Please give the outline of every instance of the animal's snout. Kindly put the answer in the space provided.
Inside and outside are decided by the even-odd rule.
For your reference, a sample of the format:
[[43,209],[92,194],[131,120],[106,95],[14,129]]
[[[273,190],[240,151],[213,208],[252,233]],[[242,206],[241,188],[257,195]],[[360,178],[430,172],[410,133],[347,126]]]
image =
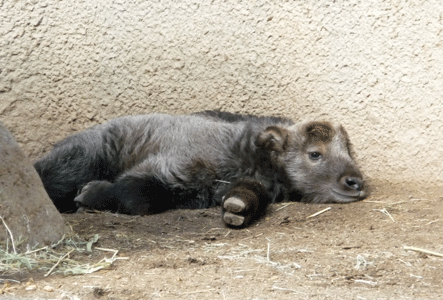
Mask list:
[[358,191],[361,191],[363,187],[363,181],[361,178],[350,176],[344,176],[342,179],[342,183],[345,188],[347,188]]

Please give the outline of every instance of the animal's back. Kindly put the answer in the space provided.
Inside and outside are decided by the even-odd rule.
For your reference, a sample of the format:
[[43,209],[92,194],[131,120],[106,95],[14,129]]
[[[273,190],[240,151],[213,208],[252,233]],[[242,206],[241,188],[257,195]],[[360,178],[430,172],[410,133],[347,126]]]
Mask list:
[[107,151],[111,157],[118,157],[123,160],[121,168],[125,169],[146,159],[150,156],[160,155],[172,158],[183,157],[187,159],[197,157],[201,159],[215,159],[226,154],[234,142],[241,134],[247,124],[231,124],[217,121],[202,117],[185,115],[175,116],[163,114],[152,114],[148,115],[132,116],[118,118],[92,129],[100,131]]

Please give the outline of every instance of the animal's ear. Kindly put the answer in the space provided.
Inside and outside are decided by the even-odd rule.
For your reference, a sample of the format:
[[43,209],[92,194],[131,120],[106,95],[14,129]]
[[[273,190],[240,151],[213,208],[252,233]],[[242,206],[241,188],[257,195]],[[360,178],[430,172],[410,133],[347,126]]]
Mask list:
[[282,152],[286,149],[288,145],[288,141],[289,131],[286,129],[276,126],[269,126],[264,131],[259,134],[255,143],[258,147],[272,151]]
[[297,124],[289,129],[296,131],[296,136],[302,138],[301,143],[329,143],[332,139],[335,133],[334,127],[331,123],[327,122],[317,121],[306,121],[301,123]]

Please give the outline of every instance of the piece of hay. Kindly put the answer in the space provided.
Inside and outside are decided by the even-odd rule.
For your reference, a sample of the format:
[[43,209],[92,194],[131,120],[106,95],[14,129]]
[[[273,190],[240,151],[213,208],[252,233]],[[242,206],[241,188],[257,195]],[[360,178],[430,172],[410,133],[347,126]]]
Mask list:
[[378,211],[386,215],[394,222],[396,222],[390,213],[384,208],[382,209],[373,209],[374,211]]
[[373,286],[374,286],[378,283],[371,281],[365,280],[355,279],[357,280],[352,280],[356,283],[362,283],[367,284]]
[[91,252],[92,252],[92,245],[98,241],[99,237],[98,233],[97,235],[96,233],[88,242],[86,246],[86,251]]
[[57,262],[44,276],[45,277],[49,276],[52,272],[60,263],[63,259],[67,257],[70,253],[74,251],[76,249],[73,249],[71,250],[61,257],[60,258]]
[[443,254],[441,253],[436,252],[420,248],[417,247],[405,246],[404,247],[405,250],[409,250],[419,252],[440,257],[443,257]]
[[307,217],[307,219],[317,216],[321,214],[330,210],[332,208],[330,207],[327,208],[311,215]]
[[13,249],[14,254],[18,254],[17,253],[15,246],[14,239],[12,233],[4,220],[2,216],[0,216],[0,218],[2,221],[4,225],[10,236]]
[[281,204],[283,205],[274,211],[278,211],[284,209],[289,206],[293,204],[294,203],[284,203],[286,204]]

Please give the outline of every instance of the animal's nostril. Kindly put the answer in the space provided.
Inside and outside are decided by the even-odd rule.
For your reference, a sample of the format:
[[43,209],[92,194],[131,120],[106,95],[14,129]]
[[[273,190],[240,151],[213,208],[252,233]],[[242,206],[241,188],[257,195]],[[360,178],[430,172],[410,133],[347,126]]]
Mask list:
[[362,182],[361,179],[354,177],[347,177],[346,176],[345,181],[346,186],[352,189],[356,190],[360,190],[362,186]]

